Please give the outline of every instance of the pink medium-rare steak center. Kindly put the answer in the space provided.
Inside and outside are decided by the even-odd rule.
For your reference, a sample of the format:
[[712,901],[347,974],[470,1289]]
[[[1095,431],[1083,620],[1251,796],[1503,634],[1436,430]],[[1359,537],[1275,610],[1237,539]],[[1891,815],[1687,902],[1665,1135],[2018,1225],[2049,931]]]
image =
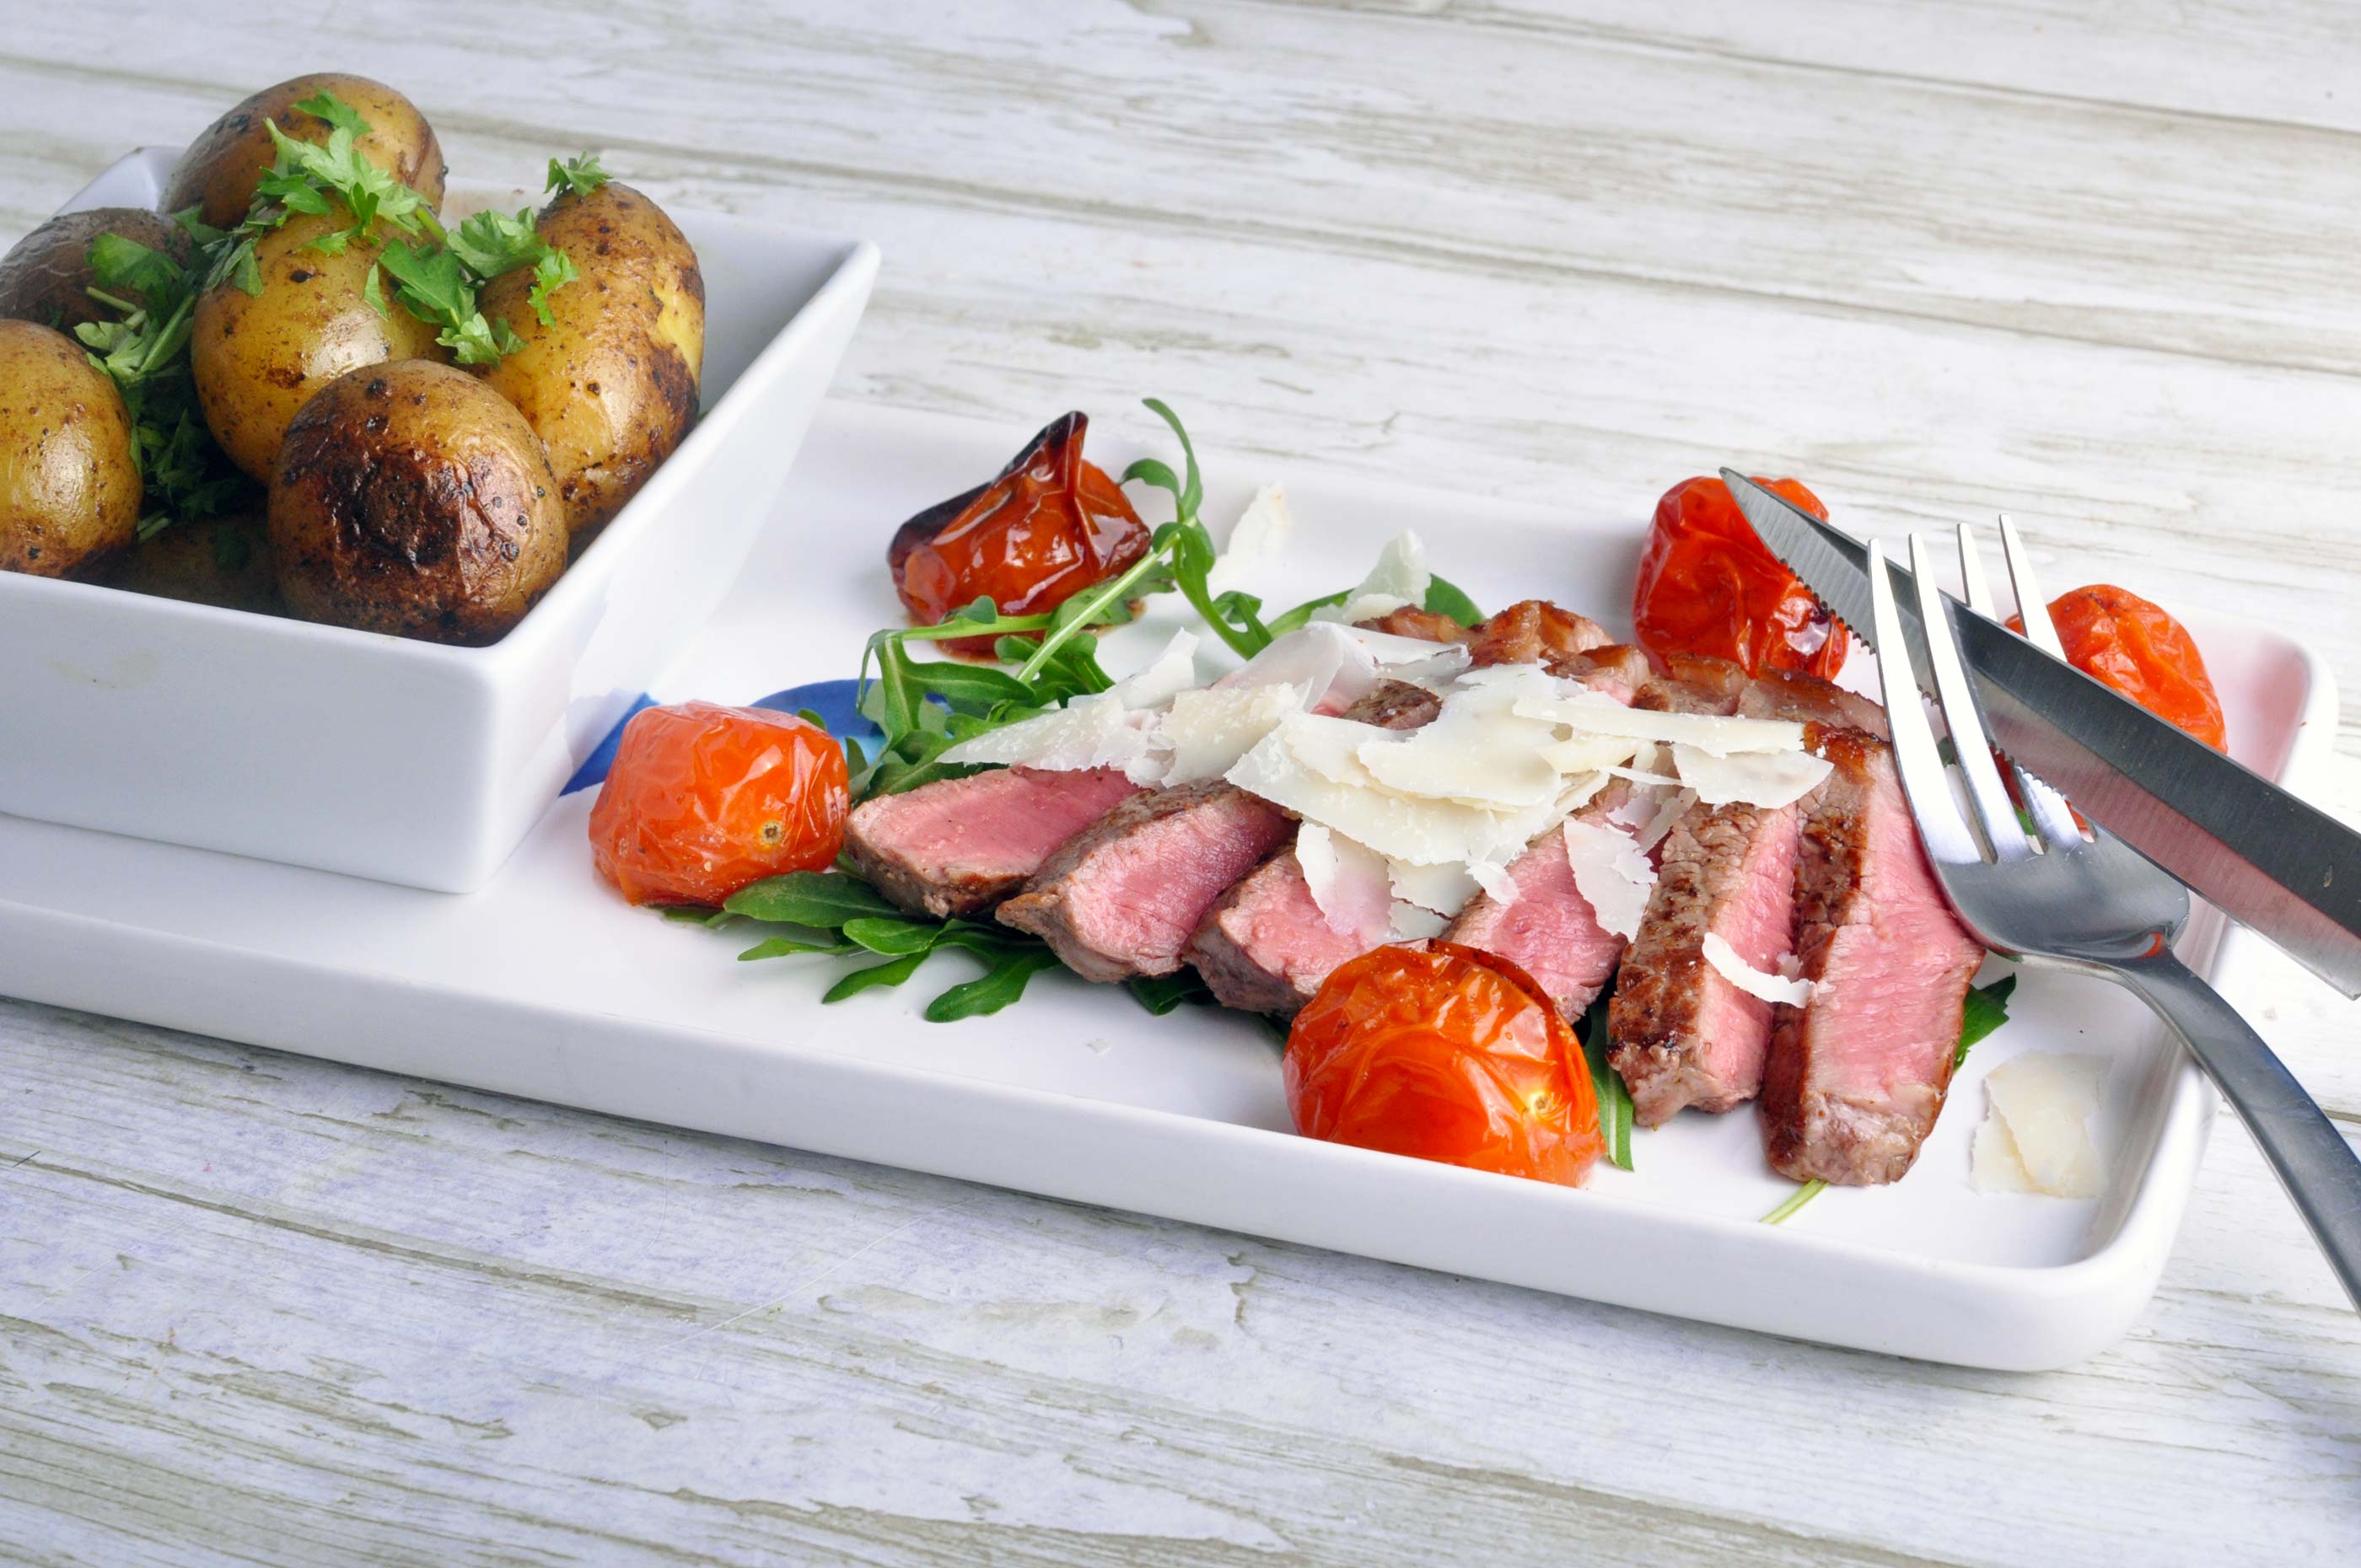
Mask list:
[[847,846],[860,872],[899,907],[939,918],[981,913],[1024,886],[1053,852],[1119,802],[1142,792],[1117,770],[1039,771],[1019,766],[929,784],[906,793],[873,798],[853,810],[848,824]]
[[1798,951],[1804,975],[1817,983],[1806,1007],[1777,1006],[1761,1104],[1767,1155],[1773,1168],[1795,1179],[1860,1185],[1895,1181],[1910,1168],[1941,1107],[1956,1056],[1967,989],[1984,954],[1946,905],[1903,798],[1890,752],[1882,741],[1855,730],[1825,730],[1817,743],[1837,769],[1806,810],[1796,884]]
[[1088,979],[1105,981],[1172,973],[1181,967],[1181,950],[1207,911],[1224,892],[1286,843],[1295,826],[1279,808],[1224,782],[1210,780],[1132,797],[1115,806],[1054,853],[1022,892],[1001,905],[996,916],[1004,924],[1039,935],[1069,967]]

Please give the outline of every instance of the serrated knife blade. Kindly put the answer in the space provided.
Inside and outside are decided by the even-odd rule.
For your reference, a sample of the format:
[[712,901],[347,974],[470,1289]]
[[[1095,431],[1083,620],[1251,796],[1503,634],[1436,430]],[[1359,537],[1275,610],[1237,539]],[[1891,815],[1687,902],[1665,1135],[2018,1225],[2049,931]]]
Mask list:
[[[2361,997],[2361,835],[2003,627],[1961,606],[1956,619],[1962,650],[1995,740],[2015,761],[2058,789],[2091,819],[2107,828],[2234,918],[2258,932],[2348,996]],[[1872,623],[1864,546],[1741,475],[1725,467],[1720,474],[1755,532],[1832,613],[1861,635]],[[1896,599],[1915,670],[1929,669],[1907,572],[1896,567]]]

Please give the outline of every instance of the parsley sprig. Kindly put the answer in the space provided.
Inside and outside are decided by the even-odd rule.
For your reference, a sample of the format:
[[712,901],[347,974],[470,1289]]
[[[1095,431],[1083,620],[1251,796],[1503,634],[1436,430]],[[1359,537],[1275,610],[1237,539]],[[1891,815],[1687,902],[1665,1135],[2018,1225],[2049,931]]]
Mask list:
[[87,253],[93,278],[91,297],[123,313],[116,320],[82,323],[74,330],[93,362],[112,378],[132,420],[132,456],[142,481],[144,510],[137,525],[137,538],[147,541],[178,520],[218,515],[252,486],[226,459],[203,422],[189,368],[188,352],[197,291],[193,272],[172,257],[115,234],[95,236]]
[[[419,320],[437,328],[437,340],[463,366],[490,366],[523,345],[506,319],[488,319],[478,306],[479,291],[491,280],[524,267],[534,272],[527,300],[544,326],[554,325],[549,295],[580,276],[574,261],[538,236],[529,208],[513,214],[484,212],[446,231],[423,195],[376,164],[357,145],[371,127],[352,107],[324,90],[293,106],[327,122],[333,129],[324,144],[299,140],[269,122],[276,160],[258,184],[255,202],[240,225],[214,241],[206,287],[231,280],[250,295],[262,291],[255,242],[298,214],[347,219],[306,241],[302,248],[335,256],[355,243],[384,244],[364,283],[364,297],[383,315],[390,313],[384,280],[391,280],[394,301]],[[547,190],[594,191],[608,181],[594,156],[551,161]]]

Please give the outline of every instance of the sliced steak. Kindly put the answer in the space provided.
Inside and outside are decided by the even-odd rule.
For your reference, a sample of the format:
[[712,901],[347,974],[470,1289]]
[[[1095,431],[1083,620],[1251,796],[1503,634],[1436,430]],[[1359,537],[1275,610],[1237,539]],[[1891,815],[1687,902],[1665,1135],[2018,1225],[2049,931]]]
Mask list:
[[1665,659],[1664,674],[1645,683],[1632,706],[1652,710],[1727,716],[1736,712],[1750,683],[1743,667],[1729,661],[1705,656],[1673,654]]
[[1380,680],[1370,691],[1343,710],[1337,717],[1389,729],[1414,729],[1433,721],[1441,711],[1441,699],[1435,693],[1407,682],[1389,678]]
[[1576,653],[1550,653],[1542,660],[1544,667],[1552,675],[1576,681],[1630,707],[1655,675],[1644,650],[1628,644],[1605,644]]
[[1735,711],[1741,717],[1782,718],[1861,730],[1882,740],[1888,736],[1885,711],[1874,702],[1818,677],[1797,672],[1773,670],[1752,678],[1740,694]]
[[1471,660],[1477,666],[1542,663],[1548,655],[1578,653],[1607,645],[1613,641],[1597,622],[1543,600],[1525,600],[1510,606],[1481,622],[1470,642]]
[[1293,849],[1290,847],[1234,885],[1213,905],[1189,940],[1182,957],[1195,967],[1219,1002],[1226,1006],[1291,1018],[1337,966],[1387,941],[1389,931],[1382,919],[1348,932],[1337,930],[1315,903]]
[[1120,772],[1111,768],[1062,772],[1014,767],[932,783],[905,793],[874,798],[855,808],[848,821],[846,844],[860,872],[896,905],[914,914],[939,918],[980,913],[1017,891],[1056,850],[1119,802],[1141,791]]
[[1687,1105],[1721,1113],[1755,1096],[1761,1086],[1772,1030],[1772,1005],[1733,985],[1704,957],[1705,938],[1717,933],[1747,962],[1767,971],[1791,951],[1794,883],[1799,837],[1796,806],[1765,809],[1740,804],[1711,807],[1699,804],[1677,821],[1663,843],[1658,877],[1639,932],[1623,961],[1609,1011],[1610,1059],[1631,1091],[1637,1122],[1658,1126]]
[[1960,1032],[1964,994],[1984,954],[1947,907],[1913,825],[1886,745],[1857,730],[1822,730],[1816,743],[1836,770],[1805,806],[1795,886],[1798,947],[1803,974],[1817,985],[1806,1007],[1777,1006],[1760,1106],[1769,1163],[1791,1179],[1861,1186],[1895,1181],[1909,1169],[1943,1102]]
[[1439,643],[1472,643],[1480,634],[1479,629],[1466,627],[1450,616],[1413,607],[1406,607],[1355,624],[1362,630]]
[[[1290,1018],[1335,967],[1388,939],[1388,925],[1373,918],[1361,928],[1339,932],[1314,902],[1291,847],[1233,886],[1208,911],[1183,952],[1222,1004]],[[1405,682],[1387,678],[1340,716],[1387,729],[1413,729],[1431,722],[1440,710],[1440,698],[1434,693]]]
[[[1470,901],[1447,929],[1444,938],[1502,957],[1523,970],[1541,986],[1568,1023],[1578,1023],[1615,971],[1627,939],[1602,927],[1592,906],[1576,886],[1562,825],[1541,834],[1506,868],[1517,896],[1505,904],[1486,892]],[[1629,786],[1619,779],[1569,818],[1619,828],[1608,816],[1628,798]]]
[[1221,780],[1208,780],[1133,796],[1114,806],[1052,854],[1022,891],[1000,905],[996,916],[1002,923],[1042,937],[1066,965],[1088,979],[1104,981],[1172,973],[1182,966],[1181,950],[1207,911],[1225,891],[1287,843],[1294,824],[1280,809]]

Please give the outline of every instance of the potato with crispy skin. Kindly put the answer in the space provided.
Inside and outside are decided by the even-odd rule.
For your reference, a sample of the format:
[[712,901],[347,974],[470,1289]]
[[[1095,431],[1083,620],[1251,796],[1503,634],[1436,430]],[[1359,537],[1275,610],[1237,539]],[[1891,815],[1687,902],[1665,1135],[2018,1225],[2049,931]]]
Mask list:
[[543,444],[513,408],[470,375],[434,362],[407,361],[356,370],[331,382],[307,402],[291,425],[269,495],[269,532],[280,592],[290,610],[305,619],[445,642],[478,645],[495,641],[515,625],[564,571],[567,532]]
[[[142,209],[113,207],[89,209],[53,217],[31,231],[0,259],[0,317],[38,322],[71,333],[77,324],[118,319],[121,313],[100,303],[88,293],[96,281],[89,258],[90,244],[101,235],[112,234],[168,255],[184,266],[190,258],[190,242],[186,233],[160,215]],[[145,302],[137,291],[126,289],[118,295],[136,306]]]
[[110,583],[115,587],[141,594],[264,613],[280,613],[281,608],[261,507],[257,506],[217,518],[184,518],[135,544]]
[[262,284],[259,294],[247,294],[233,278],[208,291],[196,303],[190,353],[194,383],[207,424],[225,454],[249,475],[267,482],[283,434],[298,409],[322,386],[350,370],[388,361],[444,356],[434,327],[415,318],[383,288],[387,302],[382,312],[365,296],[367,279],[383,246],[354,241],[334,255],[309,247],[323,235],[349,228],[351,217],[339,202],[324,215],[298,214],[256,241],[256,259]]
[[570,258],[580,276],[548,294],[552,323],[544,325],[529,302],[533,269],[519,268],[487,285],[479,301],[487,318],[506,320],[524,346],[481,371],[489,384],[517,407],[546,445],[577,545],[604,525],[681,442],[697,411],[704,334],[704,288],[695,252],[657,204],[628,186],[610,181],[586,194],[568,192],[549,203],[535,222],[541,238]]
[[438,137],[414,104],[399,92],[366,77],[318,72],[293,78],[258,92],[230,109],[195,138],[168,181],[160,208],[170,214],[197,205],[202,221],[217,228],[231,228],[246,216],[260,178],[275,163],[277,149],[269,130],[270,122],[291,139],[324,145],[335,128],[327,120],[293,106],[324,90],[356,110],[371,128],[354,144],[360,153],[439,209],[447,172]]
[[93,365],[83,348],[52,327],[17,320],[0,320],[0,569],[49,576],[90,577],[103,574],[133,543],[140,512],[142,483],[133,454],[132,420],[112,379]]

